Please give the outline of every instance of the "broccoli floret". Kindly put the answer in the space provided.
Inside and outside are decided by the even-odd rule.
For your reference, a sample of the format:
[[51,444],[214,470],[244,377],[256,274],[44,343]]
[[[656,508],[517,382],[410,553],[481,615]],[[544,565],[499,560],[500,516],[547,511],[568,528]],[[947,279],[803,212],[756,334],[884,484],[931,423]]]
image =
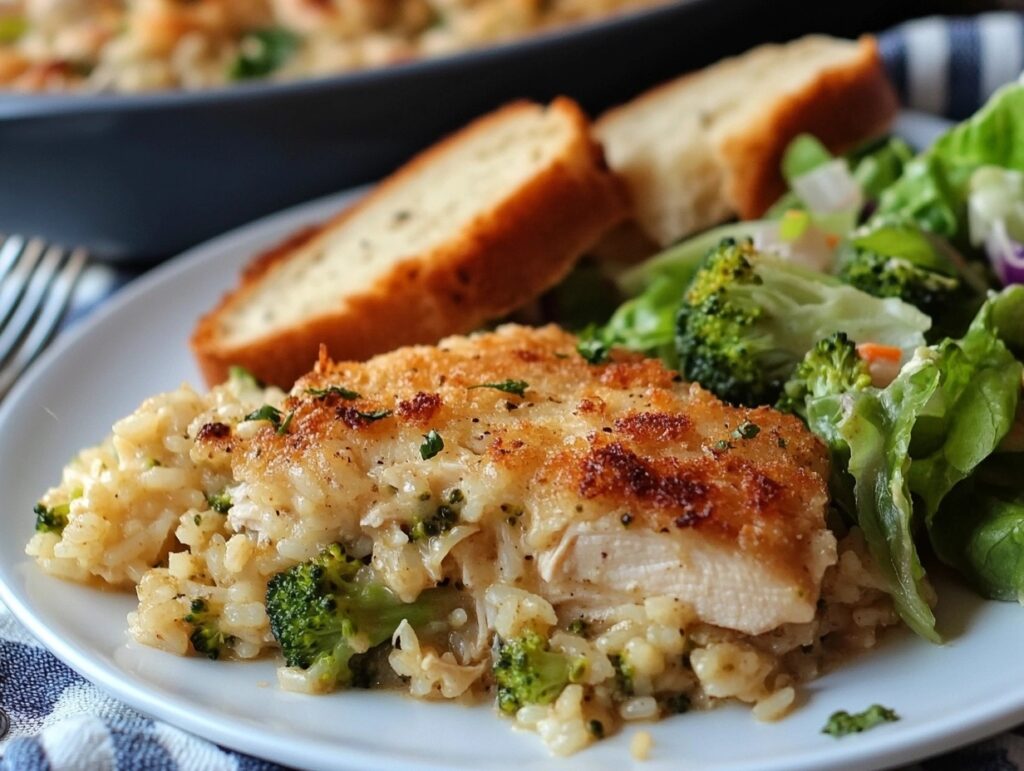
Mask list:
[[221,514],[227,514],[233,506],[233,502],[229,493],[225,489],[217,494],[205,494],[206,501],[211,510]]
[[748,340],[748,332],[762,312],[755,303],[743,302],[735,290],[761,283],[748,258],[754,250],[750,244],[737,245],[734,241],[724,241],[718,251],[711,254],[691,284],[679,313],[677,345],[684,374],[725,399],[739,403],[756,404],[770,399],[770,393],[778,387],[776,382],[760,368],[756,358],[760,347],[754,339]]
[[322,690],[351,685],[353,680],[353,657],[389,640],[403,619],[415,627],[446,616],[451,607],[446,592],[439,590],[424,591],[414,603],[404,603],[386,586],[374,577],[372,569],[348,555],[340,544],[333,544],[321,552],[318,556],[274,576],[268,584],[266,603],[272,633],[280,645],[287,665],[307,669],[315,665]]
[[223,649],[230,646],[233,638],[224,634],[219,628],[218,617],[210,608],[208,603],[202,599],[195,599],[191,601],[190,611],[183,619],[193,627],[189,638],[195,651],[205,655],[212,660],[218,659]]
[[841,263],[838,275],[841,280],[869,294],[879,298],[896,297],[932,315],[954,301],[961,288],[961,282],[958,278],[925,268],[905,258],[888,256],[865,250],[858,250]]
[[457,524],[459,517],[458,512],[453,508],[447,505],[440,505],[432,515],[417,520],[410,530],[409,537],[412,542],[438,535],[449,530]]
[[617,696],[622,697],[632,696],[634,692],[634,681],[635,671],[633,666],[628,662],[623,654],[613,654],[608,657],[615,671],[615,688]]
[[866,361],[859,356],[855,345],[844,332],[839,332],[819,341],[806,355],[784,387],[782,395],[777,405],[778,409],[797,414],[806,420],[806,403],[808,399],[843,393],[852,390],[860,390],[871,385],[871,377]]
[[831,277],[757,252],[750,243],[726,239],[709,254],[684,296],[677,322],[677,345],[682,373],[730,403],[748,405],[773,404],[801,359],[819,340],[838,331],[847,331],[853,339],[870,340],[911,350],[923,343],[931,319],[909,304],[873,297]]
[[500,710],[508,714],[514,714],[524,704],[548,704],[554,701],[570,682],[578,682],[585,672],[586,662],[582,659],[573,659],[562,653],[551,651],[548,639],[536,632],[531,630],[518,637],[507,640],[496,640],[496,647],[493,663],[493,674],[498,687],[497,701]]
[[36,523],[35,528],[37,532],[61,534],[68,523],[68,518],[70,511],[70,505],[66,503],[48,508],[41,503],[37,503],[33,508],[33,512],[36,516]]

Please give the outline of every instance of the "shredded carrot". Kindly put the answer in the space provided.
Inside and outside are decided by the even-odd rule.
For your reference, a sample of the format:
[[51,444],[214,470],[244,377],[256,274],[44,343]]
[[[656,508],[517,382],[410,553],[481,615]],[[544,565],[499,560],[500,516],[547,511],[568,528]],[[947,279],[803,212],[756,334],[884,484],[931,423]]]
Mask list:
[[835,249],[838,245],[840,240],[839,236],[829,233],[825,237],[826,245],[830,248]]
[[857,351],[861,358],[870,363],[877,361],[898,362],[902,355],[901,348],[875,343],[862,343],[857,346]]

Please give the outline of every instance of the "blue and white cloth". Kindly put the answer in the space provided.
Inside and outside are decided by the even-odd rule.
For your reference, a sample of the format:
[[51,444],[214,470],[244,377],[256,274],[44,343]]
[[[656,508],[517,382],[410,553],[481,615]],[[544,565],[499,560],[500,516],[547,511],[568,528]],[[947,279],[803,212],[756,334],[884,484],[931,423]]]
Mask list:
[[[0,771],[129,771],[280,771],[280,766],[223,749],[131,710],[73,672],[34,641],[0,604],[0,734],[9,720],[9,730],[0,740]],[[1024,17],[1013,13],[993,13],[966,19],[929,18],[910,22],[880,35],[880,46],[887,68],[907,107],[959,119],[970,115],[998,86],[1016,79],[1024,67]],[[921,763],[913,768],[922,771],[1024,771],[1024,731],[1024,727]],[[89,268],[78,286],[65,326],[74,324],[138,274],[95,264]]]

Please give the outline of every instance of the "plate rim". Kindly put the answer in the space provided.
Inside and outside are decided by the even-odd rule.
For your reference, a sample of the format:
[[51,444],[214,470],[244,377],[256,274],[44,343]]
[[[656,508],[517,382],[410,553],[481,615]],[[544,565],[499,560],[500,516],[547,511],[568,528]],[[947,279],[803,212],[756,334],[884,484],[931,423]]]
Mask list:
[[[59,636],[32,608],[29,600],[14,584],[18,566],[0,562],[0,600],[8,607],[15,619],[61,661],[106,692],[140,712],[241,753],[301,767],[338,767],[337,744],[309,739],[294,747],[272,732],[261,734],[208,706],[189,702],[183,697],[162,699],[156,691],[136,682],[123,671]],[[100,308],[63,335],[27,371],[0,406],[0,428],[5,426],[33,386],[65,352],[93,335],[93,330],[155,287],[217,259],[254,239],[265,238],[268,245],[299,220],[313,221],[325,218],[365,193],[365,187],[335,193],[265,216],[196,246],[131,282]],[[774,762],[773,769],[843,769],[907,763],[997,734],[1024,721],[1024,684],[1016,691],[1006,691],[964,716],[960,713],[896,731],[867,745],[851,745],[823,759],[818,751],[807,749]],[[425,755],[414,759],[401,752],[386,754],[345,745],[345,764],[360,768],[395,767],[438,769],[449,767]]]

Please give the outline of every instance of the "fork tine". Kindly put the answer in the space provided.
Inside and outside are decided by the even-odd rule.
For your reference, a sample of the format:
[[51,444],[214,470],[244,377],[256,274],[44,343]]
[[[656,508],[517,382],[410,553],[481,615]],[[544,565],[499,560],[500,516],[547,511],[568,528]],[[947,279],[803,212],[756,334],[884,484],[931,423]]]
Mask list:
[[57,246],[52,246],[45,250],[42,261],[37,261],[32,272],[27,278],[27,282],[21,293],[20,299],[6,324],[0,324],[0,363],[4,362],[11,354],[17,344],[27,333],[45,297],[50,284],[58,272],[65,253],[63,249]]
[[7,275],[17,258],[21,253],[25,245],[25,239],[17,235],[12,235],[8,237],[0,237],[3,242],[0,248],[0,281]]
[[38,262],[45,250],[45,243],[39,239],[30,239],[17,253],[12,260],[16,258],[7,274],[3,276],[0,285],[0,328],[8,320],[26,288]]
[[79,248],[74,250],[52,282],[52,288],[31,330],[16,354],[6,366],[0,368],[0,399],[8,392],[24,369],[35,360],[49,342],[56,328],[63,317],[87,261],[87,254],[84,249]]

